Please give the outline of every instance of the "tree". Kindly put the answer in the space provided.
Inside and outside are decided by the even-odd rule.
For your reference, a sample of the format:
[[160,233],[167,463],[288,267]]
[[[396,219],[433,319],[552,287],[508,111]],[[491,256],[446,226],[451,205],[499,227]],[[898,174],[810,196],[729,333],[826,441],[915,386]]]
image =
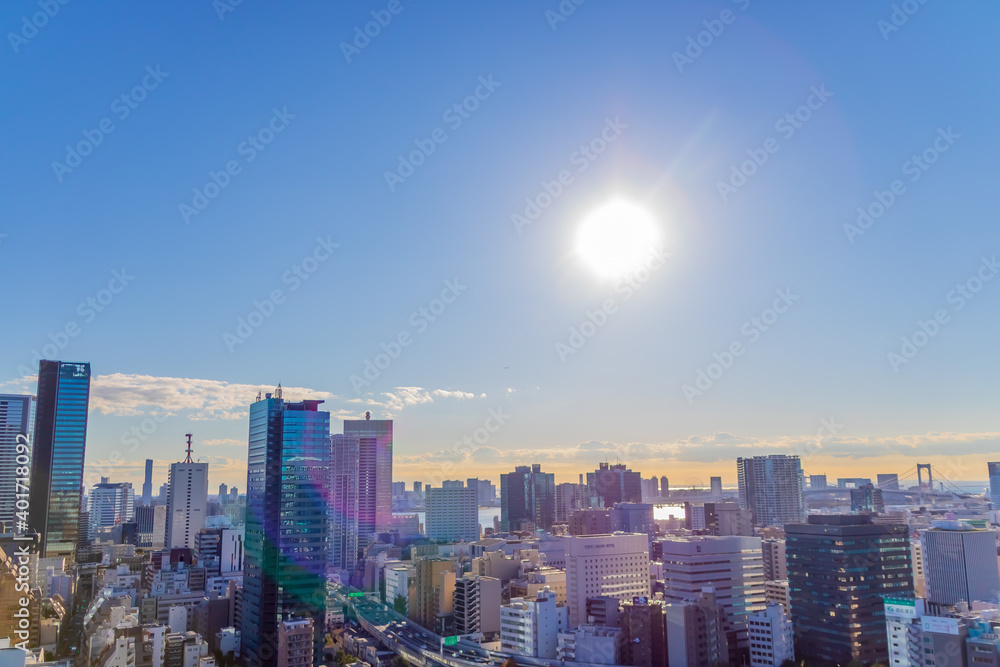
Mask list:
[[393,602],[393,609],[399,614],[405,616],[408,612],[408,601],[406,597],[400,594],[397,594]]

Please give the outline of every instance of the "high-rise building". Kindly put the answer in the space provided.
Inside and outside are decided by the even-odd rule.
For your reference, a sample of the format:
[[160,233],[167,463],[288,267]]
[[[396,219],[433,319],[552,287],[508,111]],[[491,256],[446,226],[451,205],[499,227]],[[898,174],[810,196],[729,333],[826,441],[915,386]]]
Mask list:
[[241,640],[241,657],[247,667],[263,667],[275,664],[280,621],[294,618],[313,619],[315,655],[322,652],[325,617],[328,522],[326,507],[330,477],[330,414],[317,408],[323,401],[284,402],[279,389],[276,396],[269,394],[250,405],[247,498]]
[[391,497],[393,444],[393,420],[372,420],[370,413],[366,412],[365,420],[344,420],[344,435],[359,437],[358,488],[358,548],[362,553],[375,539],[376,534],[392,530],[392,501]]
[[802,521],[805,515],[802,489],[803,477],[799,456],[777,455],[737,458],[737,467],[740,507],[751,510],[754,524],[759,526],[776,525]]
[[456,576],[455,563],[449,559],[438,557],[429,557],[416,560],[414,575],[410,580],[410,594],[408,607],[409,617],[424,628],[433,629],[438,618],[453,613],[456,584]]
[[554,474],[541,472],[539,463],[528,466],[516,466],[514,472],[501,475],[501,508],[500,527],[501,531],[521,531],[524,522],[532,524],[538,529],[549,530],[554,522],[555,514],[555,489]]
[[969,524],[957,521],[935,521],[932,528],[921,532],[925,568],[927,597],[930,602],[949,605],[964,601],[970,605],[974,602],[997,602],[1000,597],[1000,570],[997,559],[996,532],[989,530],[972,528]]
[[134,491],[131,482],[110,483],[107,478],[102,478],[101,482],[95,485],[90,493],[89,500],[90,525],[92,531],[132,522],[134,515]]
[[538,593],[535,599],[513,598],[509,604],[501,606],[501,649],[515,654],[546,659],[556,659],[559,633],[567,630],[567,616],[565,607],[557,606],[555,592],[545,590]]
[[228,499],[228,485],[222,482],[219,487],[219,491],[218,495],[220,503],[225,503]]
[[476,478],[469,478],[466,484],[467,488],[475,489],[477,493],[477,501],[480,506],[487,506],[492,505],[496,497],[496,487],[488,480],[484,480]]
[[764,566],[764,573],[765,581],[783,580],[787,579],[787,569],[785,551],[786,544],[784,539],[776,538],[767,538],[762,540],[762,551]]
[[557,484],[555,491],[555,508],[554,523],[559,524],[568,523],[570,517],[575,511],[589,507],[589,499],[586,485],[572,483]]
[[660,479],[660,496],[664,498],[669,497],[669,482],[667,476],[662,476]]
[[611,464],[607,462],[600,462],[598,470],[592,473],[587,473],[587,483],[592,507],[612,508],[615,503],[625,502],[634,503],[642,503],[642,496],[641,473],[629,470],[625,464]]
[[876,486],[869,484],[856,488],[850,489],[851,511],[855,513],[884,514],[885,508],[882,489],[874,487]]
[[142,488],[142,504],[149,507],[152,503],[152,481],[153,459],[146,459],[145,463],[144,480]]
[[195,549],[196,536],[204,528],[207,514],[208,490],[208,463],[193,462],[191,458],[191,444],[189,435],[186,461],[172,463],[169,470],[166,509],[165,544],[166,548],[184,548]]
[[765,610],[756,613],[749,618],[748,622],[750,645],[750,661],[751,667],[779,667],[787,660],[794,660],[793,626],[781,605],[768,604]]
[[651,601],[644,597],[636,596],[630,601],[624,601],[621,606],[620,626],[624,634],[625,660],[624,664],[637,667],[668,667],[667,638],[667,630],[665,604],[661,599]]
[[809,476],[809,486],[810,490],[824,490],[828,488],[827,475],[823,474],[815,474]]
[[710,490],[712,495],[717,496],[722,496],[722,482],[721,477],[710,477]]
[[575,536],[567,540],[566,557],[567,602],[571,627],[587,622],[587,598],[601,596],[613,596],[621,601],[630,600],[633,596],[648,597],[650,593],[649,560],[649,544],[647,534],[614,534]]
[[766,607],[764,569],[760,538],[739,536],[698,536],[685,538],[670,538],[662,540],[662,575],[665,601],[678,603],[699,596],[704,586],[714,586],[716,603],[723,611],[727,621],[728,644],[731,664],[740,664],[739,653],[749,647],[747,624],[748,616],[762,610]]
[[988,462],[988,471],[990,494],[990,498],[993,503],[994,507],[1000,507],[1000,462]]
[[913,597],[913,585],[907,526],[898,524],[874,524],[870,515],[820,516],[809,516],[808,522],[785,525],[786,553],[793,626],[797,637],[801,638],[796,647],[796,659],[827,661],[843,664],[855,660],[868,664],[889,660],[882,597]]
[[[0,394],[0,522],[7,532],[14,532],[18,490],[17,478],[28,478],[31,449],[33,441],[34,397],[27,395],[16,395]],[[21,456],[22,465],[18,466],[18,456]],[[22,453],[17,452],[20,443]],[[18,468],[22,469],[22,474],[18,474]]]
[[726,622],[724,611],[716,602],[714,589],[710,586],[705,586],[699,595],[683,602],[669,604],[665,605],[667,628],[667,664],[671,667],[714,667],[731,664],[728,659],[731,654],[727,641]]
[[482,632],[487,639],[497,636],[500,631],[500,609],[502,598],[500,580],[496,578],[468,574],[456,580],[454,598],[455,634],[464,635]]
[[34,434],[31,459],[31,484],[29,504],[29,526],[39,534],[39,555],[46,557],[66,556],[73,558],[77,548],[85,453],[91,370],[90,364],[42,360],[39,365]]
[[425,522],[425,535],[432,540],[470,542],[479,539],[478,511],[477,488],[444,488],[426,487],[425,505],[426,509]]
[[360,438],[356,435],[333,434],[331,438],[331,492],[328,511],[329,515],[330,547],[329,566],[335,570],[348,572],[353,571],[360,558],[358,541],[359,481],[359,456]]

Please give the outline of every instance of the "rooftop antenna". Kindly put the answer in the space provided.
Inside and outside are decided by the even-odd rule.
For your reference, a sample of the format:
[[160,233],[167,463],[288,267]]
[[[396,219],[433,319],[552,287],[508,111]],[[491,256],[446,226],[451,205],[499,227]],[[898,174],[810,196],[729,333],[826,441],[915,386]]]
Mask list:
[[371,415],[370,411],[366,411],[365,417],[366,421],[371,419]]
[[187,449],[185,463],[192,463],[191,452],[192,454],[192,434],[188,433],[190,434],[186,434],[187,442]]

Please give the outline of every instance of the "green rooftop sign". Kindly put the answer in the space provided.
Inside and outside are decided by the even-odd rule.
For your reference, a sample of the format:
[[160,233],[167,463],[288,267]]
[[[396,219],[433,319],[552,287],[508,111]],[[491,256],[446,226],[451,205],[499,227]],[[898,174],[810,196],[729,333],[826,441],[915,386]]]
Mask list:
[[904,599],[885,597],[884,600],[885,604],[901,606],[915,607],[915,599],[911,599],[903,598]]
[[360,591],[355,591],[357,592],[349,592],[348,595],[349,598],[363,597],[364,593]]

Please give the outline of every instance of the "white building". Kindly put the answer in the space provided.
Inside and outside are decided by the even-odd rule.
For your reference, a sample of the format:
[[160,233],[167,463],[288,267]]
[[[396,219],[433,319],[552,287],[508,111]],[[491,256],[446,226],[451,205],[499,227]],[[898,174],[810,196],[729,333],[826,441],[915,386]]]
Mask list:
[[748,647],[746,624],[748,616],[766,608],[763,556],[760,538],[740,536],[695,536],[684,538],[669,538],[661,541],[663,553],[661,560],[663,565],[664,599],[671,604],[697,598],[706,586],[714,586],[717,605],[723,610],[729,625],[729,651]]
[[237,528],[225,528],[221,531],[220,546],[220,574],[224,575],[243,571],[245,527]]
[[177,462],[170,465],[166,509],[165,548],[196,548],[195,540],[199,532],[204,529],[207,512],[208,482],[208,463],[199,463]]
[[754,525],[762,526],[801,522],[806,515],[802,489],[804,481],[800,457],[784,455],[771,455],[737,459],[739,498],[740,508],[751,509]]
[[529,600],[514,597],[508,605],[501,606],[501,626],[500,633],[502,650],[517,654],[548,659],[555,659],[558,651],[558,635],[568,628],[567,608],[557,606],[555,594],[549,590],[538,593],[537,599]]
[[916,597],[926,597],[926,577],[923,554],[923,548],[920,540],[910,537],[911,561],[913,573],[914,589]]
[[621,664],[625,637],[621,628],[596,625],[580,625],[576,629],[559,634],[558,639],[557,659],[563,661],[577,662],[595,664],[617,665]]
[[134,513],[134,491],[131,483],[110,483],[107,478],[101,478],[101,482],[93,487],[89,495],[89,506],[90,527],[92,531],[132,522]]
[[962,600],[970,604],[977,601],[997,602],[1000,597],[1000,566],[997,559],[997,537],[994,531],[971,528],[969,524],[958,521],[936,521],[931,529],[922,531],[922,541],[926,578],[927,600],[940,604],[954,604]]
[[469,542],[479,539],[478,512],[478,490],[456,486],[437,488],[428,486],[425,490],[425,505],[426,509],[425,528],[425,535],[432,540]]
[[596,535],[574,536],[566,540],[566,584],[570,626],[576,626],[586,622],[586,598],[598,596],[612,596],[622,600],[630,599],[635,596],[649,597],[650,589],[648,536],[644,534],[613,533]]
[[921,618],[924,614],[924,600],[919,598],[914,599],[910,598],[900,599],[886,598],[884,602],[888,645],[889,667],[922,667]]
[[414,573],[414,568],[410,565],[404,565],[396,562],[386,564],[384,572],[384,577],[386,584],[386,604],[391,607],[394,607],[397,596],[401,596],[408,601],[409,595],[409,582]]
[[748,627],[750,647],[750,659],[752,667],[779,667],[786,660],[794,660],[793,627],[782,606],[774,604],[768,604],[765,610],[752,615],[748,620]]
[[454,597],[454,613],[455,635],[467,635],[480,632],[489,637],[495,637],[500,630],[500,610],[502,597],[500,580],[496,578],[468,574],[456,581]]

